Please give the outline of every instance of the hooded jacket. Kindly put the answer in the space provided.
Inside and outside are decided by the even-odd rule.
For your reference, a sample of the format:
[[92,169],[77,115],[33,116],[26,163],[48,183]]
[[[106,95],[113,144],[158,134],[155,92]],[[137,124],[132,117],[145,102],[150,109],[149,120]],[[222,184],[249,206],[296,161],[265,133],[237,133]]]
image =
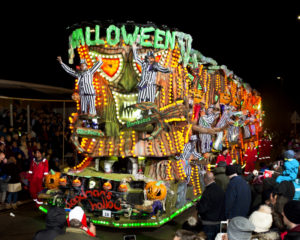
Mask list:
[[49,209],[49,210],[46,217],[46,229],[38,231],[35,235],[33,239],[34,240],[53,240],[57,236],[65,233],[65,229],[64,229],[66,222],[66,214],[64,209],[62,208],[57,207],[53,207]]
[[217,185],[221,187],[224,192],[226,191],[227,186],[229,182],[229,180],[228,176],[226,176],[225,172],[226,168],[225,167],[221,167],[219,166],[214,169],[215,181]]

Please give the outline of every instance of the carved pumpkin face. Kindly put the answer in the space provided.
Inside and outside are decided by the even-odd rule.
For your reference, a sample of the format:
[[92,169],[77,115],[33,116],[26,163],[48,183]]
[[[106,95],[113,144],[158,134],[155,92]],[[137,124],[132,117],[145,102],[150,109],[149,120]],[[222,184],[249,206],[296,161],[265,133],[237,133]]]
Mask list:
[[127,192],[128,191],[128,187],[127,187],[126,183],[121,183],[118,188],[118,191],[121,192]]
[[80,187],[81,186],[81,182],[80,179],[77,178],[73,180],[72,185],[74,187]]
[[147,183],[145,188],[148,200],[164,200],[167,194],[167,189],[165,185],[161,182],[152,181]]
[[65,187],[67,184],[67,179],[64,177],[63,177],[59,179],[59,185],[63,187]]
[[231,96],[230,93],[220,93],[220,103],[223,104],[229,104],[231,100]]
[[112,184],[108,181],[103,184],[103,189],[107,191],[112,189]]
[[60,172],[56,172],[53,174],[49,173],[45,178],[45,182],[46,188],[50,189],[54,189],[58,187],[59,185],[60,176]]

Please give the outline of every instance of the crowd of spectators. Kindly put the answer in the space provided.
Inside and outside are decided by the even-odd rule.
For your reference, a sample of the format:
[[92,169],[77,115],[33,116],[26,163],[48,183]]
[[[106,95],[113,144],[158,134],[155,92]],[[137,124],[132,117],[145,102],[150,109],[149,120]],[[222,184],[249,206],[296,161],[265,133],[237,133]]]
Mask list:
[[[6,109],[0,110],[0,152],[4,154],[3,160],[0,159],[0,208],[3,207],[9,208],[11,207],[16,208],[17,204],[16,205],[17,194],[8,191],[10,186],[9,184],[15,184],[21,182],[22,190],[26,189],[26,174],[29,170],[31,162],[34,156],[34,151],[38,149],[42,151],[49,164],[49,168],[55,171],[59,171],[59,168],[62,157],[63,147],[63,141],[65,141],[65,153],[69,151],[73,152],[69,139],[68,132],[65,128],[65,137],[63,140],[63,121],[62,114],[56,113],[52,110],[46,109],[38,109],[40,110],[31,109],[30,114],[30,129],[28,133],[27,120],[27,111],[24,109],[15,109],[13,111],[13,124],[11,127],[11,120],[10,111]],[[22,176],[24,176],[24,183],[23,181]]]

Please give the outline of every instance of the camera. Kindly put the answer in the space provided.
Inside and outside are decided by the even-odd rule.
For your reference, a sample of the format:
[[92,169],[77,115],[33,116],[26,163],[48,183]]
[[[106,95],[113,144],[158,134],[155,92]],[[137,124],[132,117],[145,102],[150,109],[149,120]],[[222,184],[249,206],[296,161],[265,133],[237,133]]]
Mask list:
[[221,221],[220,224],[220,233],[227,233],[227,229],[228,221]]

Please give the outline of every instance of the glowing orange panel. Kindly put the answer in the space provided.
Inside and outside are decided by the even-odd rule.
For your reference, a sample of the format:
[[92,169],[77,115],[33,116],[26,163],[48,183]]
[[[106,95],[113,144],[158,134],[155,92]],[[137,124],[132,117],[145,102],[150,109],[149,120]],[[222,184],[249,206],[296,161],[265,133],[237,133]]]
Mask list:
[[103,63],[101,67],[101,68],[109,77],[113,77],[115,75],[119,68],[120,60],[117,58],[112,58],[114,59],[108,58],[102,58]]

